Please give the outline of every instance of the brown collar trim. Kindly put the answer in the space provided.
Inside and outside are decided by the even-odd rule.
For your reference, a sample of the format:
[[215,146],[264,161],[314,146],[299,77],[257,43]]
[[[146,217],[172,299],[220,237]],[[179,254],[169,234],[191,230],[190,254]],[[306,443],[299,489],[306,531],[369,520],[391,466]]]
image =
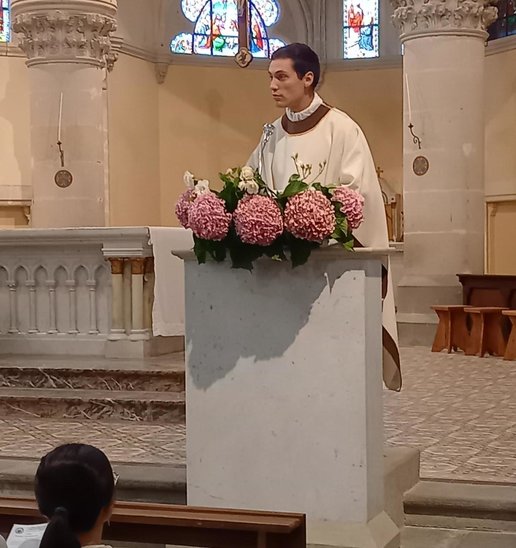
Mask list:
[[283,128],[288,134],[295,135],[304,133],[316,127],[319,122],[331,111],[331,107],[323,103],[314,113],[304,120],[296,122],[291,121],[285,113],[283,116],[281,122]]

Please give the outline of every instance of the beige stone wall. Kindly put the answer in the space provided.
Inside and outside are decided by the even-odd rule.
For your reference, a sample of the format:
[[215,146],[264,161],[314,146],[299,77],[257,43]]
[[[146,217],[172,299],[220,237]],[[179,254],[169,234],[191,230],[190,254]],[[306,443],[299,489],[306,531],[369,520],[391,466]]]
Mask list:
[[516,73],[513,69],[516,65],[516,50],[486,56],[486,90],[485,94],[486,148],[485,185],[487,198],[495,196],[516,196],[516,132],[514,128],[516,120]]
[[161,225],[160,206],[161,197],[160,182],[159,139],[159,103],[158,84],[155,77],[154,64],[125,55],[121,55],[108,81],[109,159],[110,198],[110,226]]
[[486,99],[485,103],[486,133],[486,150],[485,185],[487,206],[486,271],[492,274],[516,274],[516,255],[513,251],[514,247],[513,236],[516,229],[516,133],[514,126],[516,119],[516,74],[512,67],[516,66],[516,50],[486,56]]
[[0,156],[1,160],[0,179],[0,204],[4,201],[30,199],[31,195],[31,169],[29,97],[28,74],[24,59],[12,57],[0,57]]
[[263,124],[277,116],[278,112],[269,99],[267,71],[259,70],[245,70],[221,67],[171,66],[166,81],[160,88],[159,94],[160,98],[161,204],[161,218],[163,225],[176,224],[172,205],[184,188],[182,176],[186,169],[194,172],[196,176],[216,181],[218,172],[233,166],[244,164],[259,140]]

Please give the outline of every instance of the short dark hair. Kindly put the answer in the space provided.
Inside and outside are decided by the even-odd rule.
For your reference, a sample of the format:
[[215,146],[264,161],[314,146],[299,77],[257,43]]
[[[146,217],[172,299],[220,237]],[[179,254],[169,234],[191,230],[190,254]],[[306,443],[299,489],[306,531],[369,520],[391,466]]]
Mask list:
[[114,496],[115,483],[112,467],[107,457],[101,450],[89,445],[79,444],[68,444],[56,448],[41,459],[35,478],[35,494],[40,512],[50,520],[41,542],[41,548],[81,548],[77,535],[90,531],[94,526],[102,510],[110,505]]
[[271,57],[271,60],[282,59],[291,59],[293,62],[294,69],[301,80],[308,72],[312,72],[314,76],[313,89],[315,89],[319,83],[321,71],[319,57],[308,45],[301,43],[292,43],[275,51]]

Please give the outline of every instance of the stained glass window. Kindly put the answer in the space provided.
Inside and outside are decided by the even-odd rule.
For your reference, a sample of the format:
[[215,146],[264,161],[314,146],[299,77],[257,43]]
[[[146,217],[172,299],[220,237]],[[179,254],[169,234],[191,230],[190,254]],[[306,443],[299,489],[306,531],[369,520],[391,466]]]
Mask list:
[[10,39],[10,13],[9,0],[0,0],[1,7],[0,14],[0,42],[8,42]]
[[343,0],[343,37],[344,59],[350,59],[379,57],[379,0]]
[[489,40],[500,38],[507,36],[516,34],[516,25],[515,0],[498,0],[496,6],[498,9],[498,19],[488,28]]
[[[171,53],[208,55],[215,56],[235,56],[239,50],[239,31],[238,0],[181,0],[182,13],[194,24],[193,33],[183,32],[175,36],[172,40],[170,45]],[[269,57],[277,49],[285,44],[279,39],[269,37],[268,28],[273,25],[279,20],[280,12],[277,0],[248,0],[249,12],[249,27],[248,32],[250,39],[249,49],[255,57]]]

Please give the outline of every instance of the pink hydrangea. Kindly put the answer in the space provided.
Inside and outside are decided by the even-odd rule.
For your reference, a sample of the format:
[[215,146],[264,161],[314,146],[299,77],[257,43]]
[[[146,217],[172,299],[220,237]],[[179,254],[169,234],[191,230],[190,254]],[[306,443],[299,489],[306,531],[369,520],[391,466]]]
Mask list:
[[284,219],[285,227],[289,232],[297,238],[317,242],[321,242],[332,235],[336,225],[336,221],[334,209],[331,203],[322,192],[315,190],[309,190],[296,195],[289,199],[285,211]]
[[342,203],[341,212],[345,214],[348,222],[349,227],[353,230],[358,228],[362,223],[364,219],[363,213],[364,201],[364,197],[358,192],[350,188],[343,186],[339,186],[334,192],[332,199],[332,201]]
[[235,229],[242,242],[254,245],[267,246],[272,244],[283,232],[283,221],[281,211],[275,201],[271,198],[265,196],[255,195],[246,197],[240,201],[234,214]]
[[188,221],[188,214],[190,207],[195,199],[196,195],[193,189],[189,189],[182,194],[177,201],[175,209],[175,213],[182,226],[185,228],[190,228]]
[[188,225],[196,236],[202,239],[219,241],[225,238],[229,229],[232,217],[226,210],[224,201],[211,192],[207,192],[198,196],[190,206],[188,212]]

